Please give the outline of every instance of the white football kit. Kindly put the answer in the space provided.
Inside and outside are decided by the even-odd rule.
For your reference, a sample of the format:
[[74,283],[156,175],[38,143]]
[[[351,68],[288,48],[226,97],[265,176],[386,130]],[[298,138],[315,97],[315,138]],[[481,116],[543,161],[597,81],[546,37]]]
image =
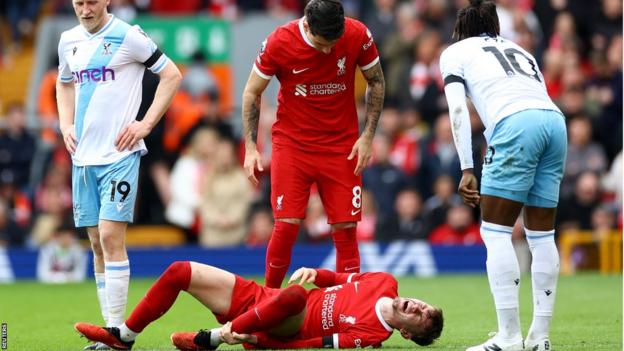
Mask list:
[[167,64],[168,58],[158,50],[153,41],[137,26],[132,26],[110,15],[109,21],[98,33],[90,34],[80,25],[62,33],[58,48],[59,62],[59,78],[62,83],[74,82],[76,91],[74,124],[78,142],[76,151],[72,156],[74,165],[79,166],[111,164],[137,151],[144,155],[147,151],[143,139],[129,150],[117,151],[114,144],[116,138],[123,128],[135,120],[141,103],[143,74],[145,67],[158,74]]

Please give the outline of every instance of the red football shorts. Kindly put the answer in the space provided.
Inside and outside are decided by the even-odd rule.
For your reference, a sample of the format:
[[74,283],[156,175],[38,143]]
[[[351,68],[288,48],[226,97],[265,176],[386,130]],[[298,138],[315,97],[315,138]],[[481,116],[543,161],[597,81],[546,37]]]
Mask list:
[[355,222],[361,219],[362,190],[361,185],[361,177],[353,174],[357,163],[357,156],[352,160],[347,160],[347,154],[312,153],[303,151],[293,147],[286,147],[274,145],[271,163],[271,202],[275,218],[305,218],[311,188],[312,184],[316,183],[329,223]]
[[262,286],[251,280],[248,280],[236,275],[235,285],[234,286],[231,299],[231,303],[229,311],[224,315],[213,313],[220,324],[224,324],[235,319],[237,317],[264,300],[277,295],[280,291],[280,289],[269,288]]

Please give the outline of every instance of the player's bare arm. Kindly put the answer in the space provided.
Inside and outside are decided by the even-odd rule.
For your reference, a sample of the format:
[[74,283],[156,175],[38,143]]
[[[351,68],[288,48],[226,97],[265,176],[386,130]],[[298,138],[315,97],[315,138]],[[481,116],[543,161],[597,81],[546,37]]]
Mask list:
[[268,85],[270,81],[261,77],[252,71],[245,86],[242,99],[242,114],[243,134],[245,142],[245,152],[244,167],[247,177],[254,186],[258,185],[258,180],[255,175],[255,169],[263,171],[261,156],[257,149],[257,141],[261,102],[261,96]]
[[56,85],[57,103],[59,118],[60,129],[62,134],[64,143],[67,150],[72,154],[74,154],[76,150],[77,139],[74,126],[75,90],[73,82],[67,83],[63,83],[58,78]]
[[350,161],[357,153],[358,161],[354,173],[358,176],[368,164],[371,156],[372,142],[382,110],[383,106],[385,91],[385,82],[383,73],[380,62],[368,69],[362,72],[367,81],[366,104],[366,123],[362,134],[353,147],[351,153],[348,158]]
[[154,99],[144,118],[138,122],[134,122],[124,128],[118,136],[116,140],[115,145],[119,151],[132,148],[134,145],[147,136],[162,117],[171,104],[172,100],[180,85],[182,79],[182,75],[176,65],[170,60],[164,69],[158,73],[160,80],[155,95]]

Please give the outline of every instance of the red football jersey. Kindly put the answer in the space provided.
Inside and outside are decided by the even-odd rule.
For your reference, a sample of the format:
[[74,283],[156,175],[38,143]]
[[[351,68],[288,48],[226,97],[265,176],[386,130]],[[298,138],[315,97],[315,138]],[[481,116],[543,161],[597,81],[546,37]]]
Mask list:
[[273,126],[272,133],[274,145],[295,146],[311,152],[349,153],[359,134],[354,92],[354,82],[357,65],[363,70],[369,69],[379,61],[379,56],[371,34],[364,24],[351,18],[345,18],[345,32],[328,54],[316,50],[305,34],[302,18],[288,23],[276,29],[263,43],[253,67],[254,71],[263,78],[270,79],[275,75],[280,82],[280,89],[278,97],[277,119]]
[[297,339],[308,339],[320,336],[333,336],[333,347],[347,348],[380,347],[382,342],[390,337],[393,330],[382,317],[379,308],[379,300],[384,297],[393,299],[398,296],[398,286],[396,280],[388,273],[361,273],[348,275],[347,283],[313,290],[309,293],[306,318]]

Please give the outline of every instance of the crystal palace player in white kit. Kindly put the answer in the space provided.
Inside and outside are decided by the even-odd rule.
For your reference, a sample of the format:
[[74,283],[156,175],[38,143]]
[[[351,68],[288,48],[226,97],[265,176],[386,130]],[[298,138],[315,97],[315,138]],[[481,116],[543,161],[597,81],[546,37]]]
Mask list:
[[[98,296],[103,317],[108,325],[117,325],[123,322],[126,307],[130,268],[125,246],[125,234],[127,223],[132,221],[136,196],[140,156],[147,152],[143,139],[157,123],[168,107],[181,79],[180,71],[156,46],[138,26],[131,26],[107,13],[108,0],[73,0],[73,5],[80,24],[62,34],[58,47],[59,61],[59,76],[57,84],[57,99],[61,130],[66,147],[71,154],[73,163],[72,184],[74,219],[77,227],[86,227],[94,254],[94,266]],[[141,103],[143,74],[146,67],[160,76],[160,81],[153,102],[141,121],[135,121]]]
[[[498,319],[498,333],[483,344],[467,349],[471,351],[493,350],[506,351],[533,350],[550,350],[549,329],[554,307],[559,266],[559,258],[554,239],[554,223],[567,147],[565,118],[547,94],[543,77],[533,56],[514,43],[499,36],[499,24],[495,5],[492,1],[471,0],[469,5],[459,11],[453,35],[460,40],[446,49],[441,55],[440,62],[453,130],[453,134],[463,170],[459,191],[465,202],[473,206],[480,204],[482,217],[481,235],[487,248],[487,271]],[[532,323],[523,344],[519,318],[519,295],[520,270],[511,239],[512,227],[523,208],[526,239],[533,257],[531,269],[534,306]],[[480,193],[477,189],[477,181],[472,171],[473,167],[470,122],[466,102],[466,94],[470,97],[484,125],[488,147],[484,162]]]

